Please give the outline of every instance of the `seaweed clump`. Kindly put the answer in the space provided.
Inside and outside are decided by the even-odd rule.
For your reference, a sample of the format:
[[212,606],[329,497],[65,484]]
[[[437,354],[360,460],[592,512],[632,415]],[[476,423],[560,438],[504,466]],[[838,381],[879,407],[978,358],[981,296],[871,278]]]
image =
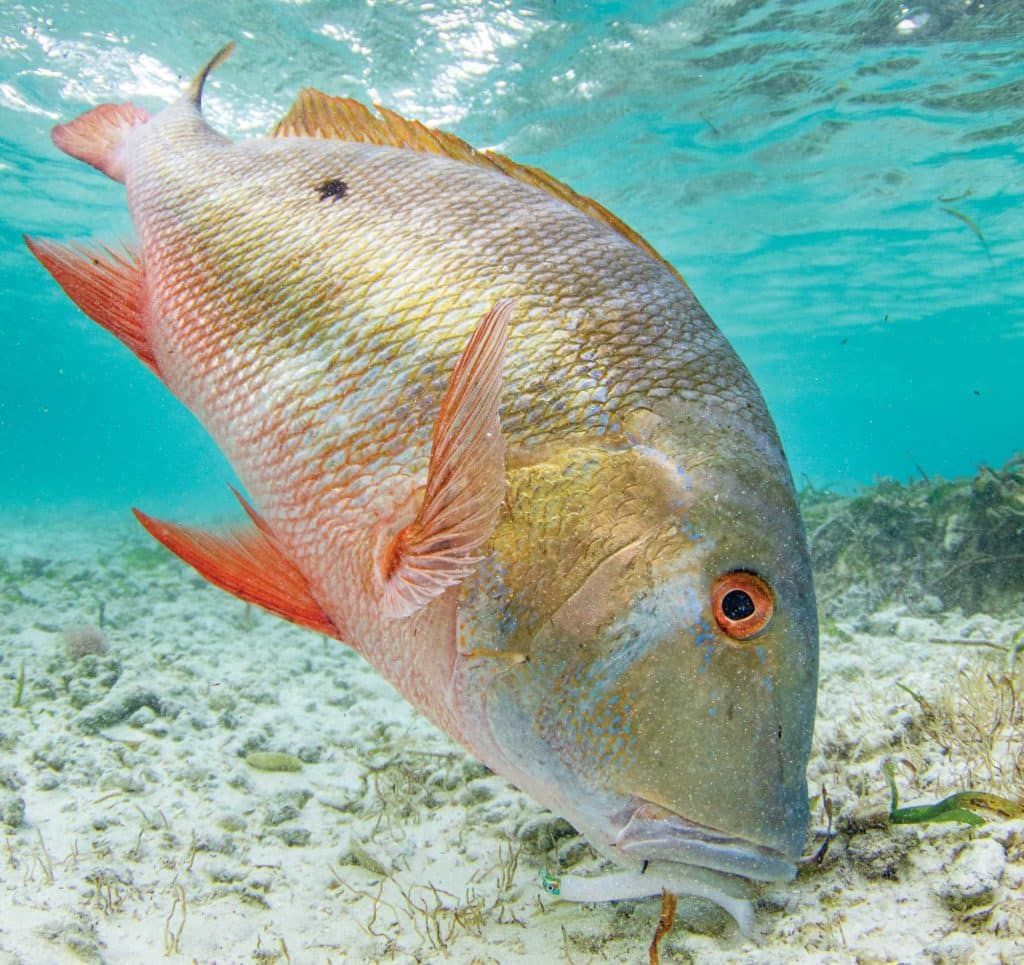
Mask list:
[[935,610],[959,607],[968,612],[1018,610],[1024,597],[1024,454],[1019,454],[997,471],[983,466],[975,477],[952,480],[925,477],[906,484],[886,478],[852,496],[807,487],[800,495],[819,598],[826,614],[842,617],[856,595],[871,609],[898,602],[916,609],[923,599],[931,599]]

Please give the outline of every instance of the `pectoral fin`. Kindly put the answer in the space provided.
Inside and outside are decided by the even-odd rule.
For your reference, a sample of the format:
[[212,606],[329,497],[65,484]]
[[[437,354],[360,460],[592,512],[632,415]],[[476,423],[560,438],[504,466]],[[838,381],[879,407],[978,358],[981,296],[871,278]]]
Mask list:
[[206,532],[153,519],[138,510],[133,511],[138,520],[153,537],[216,586],[248,602],[254,603],[294,623],[333,637],[338,637],[338,631],[313,596],[306,578],[278,546],[262,518],[239,496],[241,502],[253,521],[253,528],[220,534]]
[[477,552],[493,531],[504,495],[504,443],[500,432],[499,405],[503,362],[513,301],[501,300],[482,319],[464,349],[454,369],[435,426],[424,497],[415,521],[396,535],[382,559],[385,616],[399,619],[417,611],[446,590],[466,578],[479,560]]

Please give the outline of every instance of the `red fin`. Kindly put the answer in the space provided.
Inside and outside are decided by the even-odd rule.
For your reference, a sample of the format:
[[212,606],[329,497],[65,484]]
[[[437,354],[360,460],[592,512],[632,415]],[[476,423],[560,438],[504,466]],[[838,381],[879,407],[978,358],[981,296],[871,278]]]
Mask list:
[[95,167],[116,181],[124,182],[124,169],[120,150],[126,135],[132,128],[149,120],[149,115],[145,110],[130,103],[115,104],[107,103],[90,110],[69,123],[57,125],[50,134],[55,145],[64,152]]
[[499,404],[504,354],[514,301],[502,300],[482,319],[464,349],[454,369],[436,423],[423,502],[416,520],[395,537],[384,560],[385,585],[384,610],[389,618],[408,616],[466,577],[480,558],[474,555],[492,533],[504,495],[504,444],[500,430]]
[[96,251],[26,237],[24,242],[71,299],[83,312],[122,341],[153,371],[157,371],[156,361],[146,339],[142,326],[143,298],[143,271],[132,251],[119,254],[104,248]]
[[302,89],[295,103],[271,134],[276,137],[302,137],[325,138],[397,147],[420,152],[438,154],[481,167],[493,169],[551,195],[573,206],[622,235],[681,279],[675,268],[666,261],[639,235],[593,199],[583,196],[540,169],[519,164],[504,156],[490,151],[478,151],[455,135],[431,128],[375,104],[378,116],[355,100],[330,96],[313,89]]
[[239,502],[256,527],[258,531],[264,535],[270,543],[277,543],[272,531],[267,523],[251,504],[247,501],[237,489],[229,483],[228,487]]
[[248,602],[252,602],[294,623],[333,637],[338,637],[338,631],[314,598],[305,577],[283,553],[269,535],[262,520],[259,528],[220,535],[156,520],[137,510],[133,511],[138,520],[153,537],[215,585]]

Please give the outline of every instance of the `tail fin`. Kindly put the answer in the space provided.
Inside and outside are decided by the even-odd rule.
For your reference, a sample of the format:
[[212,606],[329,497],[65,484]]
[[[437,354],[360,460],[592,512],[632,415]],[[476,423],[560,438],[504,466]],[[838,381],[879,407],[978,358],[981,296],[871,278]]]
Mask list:
[[95,167],[116,181],[124,182],[124,175],[121,148],[126,135],[132,128],[149,120],[149,115],[145,110],[130,103],[116,104],[107,103],[92,109],[69,123],[56,126],[52,132],[52,139],[56,146],[66,153]]

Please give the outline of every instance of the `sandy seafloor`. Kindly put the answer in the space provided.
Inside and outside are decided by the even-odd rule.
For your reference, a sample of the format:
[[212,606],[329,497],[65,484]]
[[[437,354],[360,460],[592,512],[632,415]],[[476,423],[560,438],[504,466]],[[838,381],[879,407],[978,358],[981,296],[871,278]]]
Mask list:
[[[130,518],[22,520],[7,517],[0,536],[0,962],[643,962],[660,912],[657,900],[581,906],[553,902],[536,884],[540,868],[597,871],[601,863],[569,828],[477,763],[410,709],[361,659],[341,646],[247,607],[207,584],[152,543]],[[821,866],[809,864],[793,885],[769,889],[758,907],[759,941],[744,938],[717,914],[697,914],[694,932],[680,922],[661,946],[663,962],[1024,962],[1024,821],[992,821],[977,829],[955,824],[872,827],[889,802],[881,764],[891,758],[904,803],[933,801],[968,786],[1017,795],[1021,788],[1020,699],[1024,701],[1024,673],[1007,674],[999,650],[930,643],[936,636],[1008,643],[1022,618],[893,609],[825,629],[819,715],[809,776],[812,794],[824,782],[834,805],[836,835]],[[100,622],[109,653],[72,660],[64,630]],[[253,750],[286,751],[306,762],[300,772],[261,772],[244,761]],[[820,843],[825,815],[815,807],[808,853]]]

